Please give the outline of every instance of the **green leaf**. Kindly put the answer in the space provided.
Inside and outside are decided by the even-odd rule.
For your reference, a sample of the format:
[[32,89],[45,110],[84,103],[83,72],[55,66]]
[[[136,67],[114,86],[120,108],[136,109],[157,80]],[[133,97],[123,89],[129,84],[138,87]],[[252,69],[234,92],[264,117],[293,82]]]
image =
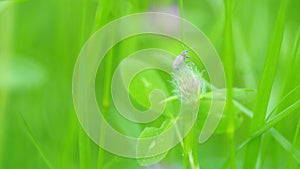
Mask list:
[[[201,115],[201,119],[205,119],[207,116],[207,111],[202,111],[204,110],[208,110],[205,108],[209,107],[209,102],[204,102],[207,100],[213,100],[211,99],[218,100],[224,100],[225,102],[224,98],[226,93],[226,89],[214,89],[213,91],[209,92],[206,93],[200,96],[201,101],[202,100],[200,105],[201,107],[200,111]],[[233,109],[234,119],[233,117],[234,124],[234,128],[236,129],[240,127],[243,121],[243,116],[242,118],[241,113],[245,112],[245,111],[245,108],[238,102],[234,100],[235,105]],[[255,92],[255,90],[254,89],[246,88],[233,88],[233,92],[234,98],[235,99],[243,98],[245,96],[249,93]],[[226,115],[223,114],[222,118],[215,132],[215,133],[220,134],[227,132],[227,129],[228,121],[225,120]],[[164,100],[164,101],[168,103],[177,100],[177,96],[172,96],[168,98]],[[249,109],[248,111],[246,111],[248,114],[254,114],[251,112],[249,113]],[[213,94],[218,97],[213,98]]]
[[119,113],[114,105],[110,105],[106,113],[107,114],[105,118],[110,125],[119,132],[127,136],[136,137],[141,133],[141,125],[138,123],[133,122],[125,118]]
[[150,108],[150,104],[149,97],[151,92],[156,89],[160,89],[161,90],[167,94],[169,94],[168,88],[167,88],[166,84],[166,80],[163,80],[157,71],[158,70],[146,70],[136,75],[130,84],[129,91],[131,98],[141,105],[146,108]]
[[[140,138],[145,138],[154,137],[159,135],[167,129],[167,128],[172,124],[168,122],[164,122],[160,128],[150,127],[146,127],[140,135],[139,139]],[[155,164],[159,162],[165,158],[168,152],[164,152],[160,154],[155,156],[144,158],[139,158],[137,159],[138,163],[142,166],[147,166]],[[143,154],[147,155],[147,153],[146,154],[144,153],[145,151],[149,153],[150,155],[151,153],[151,147],[153,147],[153,145],[143,145],[139,143],[138,145],[137,154],[139,154],[139,151],[143,151],[142,155]],[[153,143],[155,147],[155,144],[166,144],[163,142],[151,142],[151,144]],[[146,146],[148,149],[145,150]]]

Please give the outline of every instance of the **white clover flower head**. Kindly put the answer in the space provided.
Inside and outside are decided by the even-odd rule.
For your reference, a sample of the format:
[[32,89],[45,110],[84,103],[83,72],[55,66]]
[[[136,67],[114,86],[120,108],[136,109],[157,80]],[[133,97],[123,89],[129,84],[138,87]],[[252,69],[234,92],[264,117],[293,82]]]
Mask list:
[[183,62],[183,64],[176,68],[172,74],[171,73],[172,78],[171,82],[174,88],[173,93],[179,98],[181,102],[186,103],[195,102],[199,100],[201,92],[203,92],[204,86],[202,82],[202,73],[200,73],[195,65],[191,60],[189,63],[187,63]]

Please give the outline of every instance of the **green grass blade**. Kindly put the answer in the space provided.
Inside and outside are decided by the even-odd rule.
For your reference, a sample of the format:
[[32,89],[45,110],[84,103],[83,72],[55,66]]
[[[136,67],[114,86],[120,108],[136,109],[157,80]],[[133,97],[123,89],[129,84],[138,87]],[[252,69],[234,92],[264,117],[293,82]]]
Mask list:
[[251,118],[253,118],[253,111],[252,111],[239,102],[240,101],[234,100],[233,102],[235,107],[242,111],[245,115]]
[[81,16],[81,28],[80,33],[81,35],[80,40],[80,44],[84,44],[85,42],[84,43],[86,36],[86,34],[87,30],[86,32],[87,27],[86,24],[86,20],[87,6],[86,1],[80,1],[80,9],[82,13]]
[[[296,143],[298,139],[300,128],[300,117],[297,124],[297,125],[295,134],[293,140],[292,147],[290,151],[289,156],[287,167],[288,168],[290,168],[291,162],[291,160],[294,155],[295,158],[294,152],[296,144]],[[300,163],[300,161],[297,162]]]
[[198,162],[197,145],[195,140],[196,136],[197,124],[195,124],[189,133],[184,139],[183,141],[184,145],[183,147],[184,159],[184,168],[187,169],[200,169],[199,160]]
[[90,142],[89,138],[83,130],[82,128],[79,128],[79,136],[78,134],[79,140],[79,152],[80,168],[82,169],[91,168],[91,165],[89,161],[91,158],[90,146]]
[[[259,86],[256,105],[254,111],[254,115],[251,124],[250,132],[256,131],[258,129],[264,124],[269,100],[271,91],[273,84],[274,79],[278,60],[280,52],[283,36],[285,24],[285,20],[287,0],[282,0],[280,8],[275,27],[275,29],[268,51],[261,80]],[[244,168],[255,168],[260,148],[261,137],[257,137],[247,146],[246,155],[244,166]]]
[[298,32],[296,36],[296,41],[295,39],[294,45],[292,51],[292,55],[287,66],[287,72],[286,74],[284,83],[282,91],[282,95],[287,92],[289,85],[289,83],[293,81],[293,76],[295,76],[294,71],[297,70],[296,62],[297,54],[299,50],[300,42],[300,25],[298,31]]
[[111,169],[113,165],[120,162],[120,158],[118,157],[112,157],[114,158],[110,160],[112,161],[107,162],[103,167],[102,169]]
[[285,109],[273,118],[270,120],[264,125],[252,134],[249,138],[240,145],[238,149],[240,149],[252,141],[253,141],[258,137],[260,136],[271,128],[273,127],[282,120],[286,117],[294,112],[294,110],[295,110],[300,107],[300,100],[297,101]]
[[228,119],[227,134],[230,145],[230,165],[232,169],[236,169],[235,155],[235,151],[234,134],[235,130],[234,123],[233,100],[233,90],[234,58],[232,27],[232,11],[233,9],[232,4],[232,0],[224,0],[225,8],[225,31],[224,52],[224,63],[226,71],[226,82],[227,88],[226,101],[225,114],[227,115]]
[[[300,86],[300,85],[298,86],[297,86],[285,95],[273,109],[267,117],[266,119],[268,120],[269,119],[275,114],[275,110],[279,109],[278,108],[278,107],[283,106],[287,99],[297,92],[299,92]],[[251,118],[253,118],[253,111],[252,111],[239,102],[240,101],[234,100],[234,105],[247,116]]]
[[33,133],[29,125],[21,113],[21,118],[23,125],[24,123],[25,130],[30,139],[40,154],[42,158],[48,167],[48,168],[53,169],[54,169],[54,168],[47,157],[46,156],[42,149],[41,148],[36,138],[35,138]]
[[271,131],[270,132],[272,136],[276,139],[285,150],[289,152],[290,151],[292,152],[292,156],[295,158],[298,163],[300,163],[300,151],[297,149],[293,148],[293,146],[285,137],[280,134],[280,132],[279,132],[273,128],[269,130]]
[[[105,77],[103,90],[104,92],[101,100],[103,108],[104,106],[105,111],[109,108],[110,104],[111,95],[110,94],[111,78],[113,70],[113,65],[114,59],[113,61],[114,55],[113,50],[111,54],[110,52],[106,57],[108,58],[105,65],[105,72],[104,79]],[[91,34],[92,33],[96,31],[102,26],[109,22],[111,18],[109,18],[109,16],[110,12],[104,9],[108,9],[112,8],[112,6],[111,1],[107,0],[98,0],[97,5],[96,11],[94,17],[93,25]],[[97,168],[102,168],[104,164],[104,160],[103,162],[105,152],[102,148],[98,148],[98,155]],[[101,135],[100,139],[104,138],[105,133],[104,132],[106,131],[101,131]],[[114,35],[112,35],[112,40],[114,37]],[[99,141],[102,142],[102,140]]]
[[[267,119],[267,123],[251,135],[254,136],[256,132],[256,134],[259,135],[266,131],[265,129],[271,127],[267,127],[271,121],[275,121],[271,123],[276,123],[281,120],[285,117],[289,115],[291,109],[292,111],[298,108],[300,100],[298,100],[282,111],[276,115],[272,116],[277,110],[278,107],[283,106],[284,106],[285,101],[286,101],[291,97],[293,97],[293,94],[297,93],[300,89],[300,85],[296,87],[287,94],[279,101],[277,105],[275,105]],[[236,107],[238,107],[243,113],[245,110],[245,114],[248,115],[248,114],[252,115],[253,113],[252,111],[248,109],[240,103],[236,101],[235,103]],[[251,136],[250,138],[247,140],[251,140]]]
[[279,110],[277,109],[284,106],[284,102],[285,104],[287,100],[288,102],[288,99],[292,97],[292,95],[300,91],[300,85],[297,86],[285,95],[273,109],[267,117],[266,120],[268,120],[272,118],[272,116],[275,116],[276,110]]
[[[0,53],[11,53],[13,50],[13,41],[12,41],[14,26],[15,11],[12,7],[12,9],[2,13],[2,9],[6,8],[9,5],[6,3],[4,4],[0,4],[0,10],[1,16],[0,14],[0,19],[3,24],[4,22],[6,26],[1,27],[0,32],[0,36],[2,41],[0,41]],[[4,128],[7,124],[6,119],[6,112],[9,92],[9,88],[0,90],[0,167],[2,166],[3,162],[4,152],[3,154],[4,144],[5,132]],[[1,67],[0,74],[2,73],[1,71],[10,69],[9,68],[10,64],[11,55],[1,55],[1,62],[3,66]]]
[[[235,153],[237,153],[243,148],[247,145],[249,144],[256,139],[273,127],[281,121],[286,117],[290,115],[295,112],[296,112],[295,110],[300,107],[300,100],[298,100],[291,105],[286,108],[275,116],[275,117],[268,121],[260,128],[256,131],[247,139],[240,144],[236,150]],[[228,165],[228,159],[225,164],[224,164],[222,168],[226,168],[227,163]],[[274,108],[272,112],[277,111]]]

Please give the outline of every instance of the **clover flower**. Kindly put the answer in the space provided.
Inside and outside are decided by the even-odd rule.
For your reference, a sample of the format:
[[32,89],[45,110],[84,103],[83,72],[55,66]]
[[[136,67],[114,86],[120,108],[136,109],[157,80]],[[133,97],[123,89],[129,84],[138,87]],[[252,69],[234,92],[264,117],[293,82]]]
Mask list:
[[202,77],[202,73],[199,72],[195,64],[191,61],[190,60],[188,64],[187,62],[182,62],[182,64],[178,67],[173,69],[175,70],[171,73],[172,78],[171,82],[174,88],[173,93],[179,98],[181,102],[186,103],[195,102],[199,100],[201,92],[203,92],[204,88],[204,83],[201,83],[203,79]]

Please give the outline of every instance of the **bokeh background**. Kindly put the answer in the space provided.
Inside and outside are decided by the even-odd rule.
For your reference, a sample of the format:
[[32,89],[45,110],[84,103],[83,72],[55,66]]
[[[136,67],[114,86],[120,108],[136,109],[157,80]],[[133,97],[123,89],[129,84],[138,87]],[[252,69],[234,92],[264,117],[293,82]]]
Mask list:
[[[206,143],[197,145],[198,156],[200,165],[203,169],[229,168],[228,159],[233,152],[230,149],[232,143],[236,151],[241,143],[249,137],[249,129],[251,125],[251,118],[244,113],[255,110],[255,102],[265,95],[271,96],[268,101],[267,114],[276,106],[285,95],[292,91],[279,107],[277,113],[295,103],[300,97],[300,93],[297,87],[300,83],[300,58],[298,49],[300,39],[299,35],[300,25],[300,0],[287,0],[285,22],[277,22],[283,2],[279,0],[232,0],[232,15],[226,17],[225,4],[222,0],[184,0],[182,4],[176,0],[149,0],[145,1],[131,0],[22,0],[18,1],[10,0],[0,0],[0,168],[6,169],[77,168],[85,169],[100,168],[110,169],[119,168],[125,169],[142,168],[156,169],[165,168],[182,168],[182,149],[179,145],[172,149],[162,161],[152,166],[142,167],[136,159],[118,157],[103,150],[91,141],[79,125],[72,101],[72,78],[73,70],[76,60],[83,45],[93,33],[104,25],[115,19],[130,14],[152,11],[165,12],[184,17],[204,32],[214,45],[228,71],[233,73],[232,83],[234,88],[254,89],[250,92],[240,92],[235,98],[246,110],[234,110],[234,139],[232,140],[226,128],[227,124],[226,120],[221,123],[217,131]],[[145,35],[130,38],[118,44],[108,53],[106,58],[100,67],[96,82],[96,89],[99,106],[106,112],[107,119],[117,128],[125,133],[130,132],[137,133],[141,132],[145,125],[132,125],[119,118],[111,104],[110,87],[110,81],[113,70],[123,58],[138,49],[154,47],[168,50],[179,54],[183,49],[181,43],[169,38],[151,35]],[[268,130],[263,131],[261,147],[256,148],[259,152],[259,160],[251,161],[260,168],[300,168],[300,150],[299,135],[299,108],[291,112],[289,116],[281,119]],[[131,89],[136,100],[146,103],[149,92],[155,88],[164,87],[171,91],[170,76],[156,71],[148,71],[138,77]],[[259,87],[262,78],[272,74],[264,73],[265,59],[268,54],[271,59],[279,59],[275,64],[275,79],[271,86],[271,93],[266,89],[265,94]],[[237,168],[242,168],[247,153],[252,152],[243,148],[234,158]],[[232,39],[226,40],[228,17],[232,20]],[[233,64],[228,63],[226,49],[232,48]],[[160,119],[150,125],[159,127],[164,119]],[[284,36],[278,38],[281,26]],[[150,87],[143,83],[141,77],[146,79]],[[170,30],[175,26],[180,27],[180,24],[171,24]],[[144,109],[147,105],[141,105],[140,109]],[[225,42],[230,42],[229,47]]]

